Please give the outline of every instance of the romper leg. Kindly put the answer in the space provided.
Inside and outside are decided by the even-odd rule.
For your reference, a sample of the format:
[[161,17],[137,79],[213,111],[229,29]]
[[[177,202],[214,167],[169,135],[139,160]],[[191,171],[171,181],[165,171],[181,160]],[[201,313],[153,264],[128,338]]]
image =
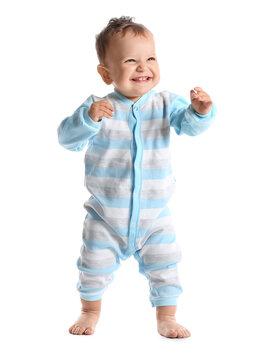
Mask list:
[[79,292],[82,299],[89,301],[95,301],[101,299],[104,292],[108,286],[112,281],[114,277],[113,272],[120,267],[120,260],[119,256],[120,250],[112,233],[104,221],[93,213],[92,214],[88,213],[84,221],[83,238],[83,244],[81,248],[81,255],[77,261],[77,266],[79,270],[79,281],[77,284],[77,289]]
[[179,244],[177,243],[170,216],[167,216],[162,219],[158,220],[155,225],[155,229],[151,229],[150,234],[141,249],[136,252],[134,256],[137,260],[139,264],[139,271],[146,276],[149,282],[150,292],[150,301],[153,307],[160,306],[164,306],[177,305],[178,298],[182,291],[182,288],[180,283],[177,265],[181,258],[181,252]]

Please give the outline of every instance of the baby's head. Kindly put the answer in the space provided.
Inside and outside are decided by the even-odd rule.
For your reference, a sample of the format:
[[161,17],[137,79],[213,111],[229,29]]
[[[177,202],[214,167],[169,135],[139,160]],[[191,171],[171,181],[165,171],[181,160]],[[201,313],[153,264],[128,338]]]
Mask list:
[[130,17],[111,18],[106,27],[96,37],[96,47],[98,58],[100,63],[97,68],[99,73],[106,84],[112,84],[117,91],[131,100],[135,102],[141,97],[157,85],[160,79],[159,67],[155,51],[155,47],[153,35],[147,28],[140,24],[134,23]]

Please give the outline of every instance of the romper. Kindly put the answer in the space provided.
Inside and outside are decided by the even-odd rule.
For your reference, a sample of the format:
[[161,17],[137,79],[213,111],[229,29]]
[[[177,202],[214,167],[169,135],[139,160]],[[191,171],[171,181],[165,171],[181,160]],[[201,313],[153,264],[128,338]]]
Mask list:
[[[80,151],[88,144],[85,156],[85,184],[91,195],[84,205],[87,213],[84,221],[81,252],[77,262],[79,277],[77,288],[82,299],[92,301],[100,300],[104,292],[113,279],[115,270],[120,267],[120,259],[124,260],[133,255],[139,264],[139,271],[148,278],[151,306],[162,306],[175,305],[182,290],[177,269],[181,256],[180,246],[177,242],[170,212],[167,204],[175,189],[175,178],[172,171],[169,149],[171,127],[173,127],[177,135],[186,134],[192,136],[200,134],[210,126],[216,113],[215,104],[207,115],[199,115],[185,99],[175,94],[165,91],[158,93],[152,90],[145,94],[135,103],[115,90],[103,98],[92,95],[69,117],[65,118],[58,127],[58,135],[59,143],[68,150]],[[108,120],[105,116],[97,123],[89,117],[88,111],[92,103],[100,100],[108,100],[114,109],[114,116]]]

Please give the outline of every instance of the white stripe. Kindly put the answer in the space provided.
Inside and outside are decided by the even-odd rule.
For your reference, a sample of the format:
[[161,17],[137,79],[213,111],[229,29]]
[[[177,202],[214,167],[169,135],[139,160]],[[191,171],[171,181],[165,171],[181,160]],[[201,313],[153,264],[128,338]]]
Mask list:
[[150,283],[152,287],[157,287],[166,285],[173,285],[178,286],[180,285],[180,281],[178,272],[177,267],[174,267],[174,268],[158,270],[154,271],[149,271],[145,272],[150,276]]
[[169,124],[170,126],[169,120],[169,116],[168,116],[164,118],[156,118],[151,120],[143,121],[142,120],[141,126],[141,130],[142,132],[152,130],[160,129],[168,127]]
[[124,159],[120,157],[116,158],[110,158],[107,153],[107,156],[100,157],[100,155],[93,152],[90,154],[89,152],[85,158],[85,163],[93,164],[98,167],[111,167],[126,168],[130,168],[132,167],[132,163],[131,158],[130,156],[130,159]]
[[80,271],[79,276],[79,280],[82,286],[87,288],[94,289],[103,288],[107,286],[112,280],[111,274],[93,274],[85,273]]
[[106,130],[117,130],[130,133],[130,131],[129,122],[127,121],[118,120],[114,118],[112,119],[103,119],[105,120],[105,124],[104,125]]
[[162,179],[148,179],[143,180],[142,185],[142,191],[147,193],[147,191],[152,190],[163,190],[167,187],[175,183],[174,175],[173,174],[169,174],[166,178]]
[[147,161],[146,162],[153,159],[168,159],[169,155],[170,157],[170,152],[169,148],[163,148],[159,149],[144,149],[143,156],[143,161]]
[[[102,156],[104,160],[107,160],[115,158],[120,158],[124,160],[128,160],[131,161],[131,152],[127,149],[110,149],[100,148],[96,149],[90,148],[85,154],[85,158],[86,160],[91,159],[92,154],[95,154],[95,156]],[[99,152],[97,152],[93,150],[97,150]]]
[[102,187],[109,188],[115,188],[116,191],[119,187],[123,190],[125,190],[130,192],[131,190],[131,180],[126,178],[97,177],[86,175],[85,177],[86,183],[90,188],[95,187],[94,185],[98,183],[99,185],[102,184]]
[[116,256],[114,251],[110,249],[94,250],[88,249],[83,245],[81,248],[81,262],[82,266],[91,269],[100,269],[108,267],[116,264]]
[[154,108],[165,108],[170,102],[170,93],[167,91],[163,91],[160,93],[154,94],[150,97],[146,103],[142,105],[141,110],[151,110]]
[[150,208],[148,209],[141,209],[140,212],[141,219],[147,219],[152,220],[156,218],[160,214],[163,209],[164,208],[153,208],[155,209]]
[[145,263],[153,263],[168,262],[172,262],[179,261],[181,258],[181,253],[180,248],[177,242],[173,242],[175,243],[165,244],[159,244],[147,245],[143,247],[140,251],[140,255]]

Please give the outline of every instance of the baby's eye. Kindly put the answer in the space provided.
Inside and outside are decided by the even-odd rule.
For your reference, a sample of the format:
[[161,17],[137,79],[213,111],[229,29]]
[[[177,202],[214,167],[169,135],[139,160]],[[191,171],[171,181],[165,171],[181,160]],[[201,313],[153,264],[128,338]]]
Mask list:
[[157,60],[153,57],[151,57],[149,58],[147,59],[153,61]]
[[133,59],[129,59],[125,61],[125,63],[128,62],[135,62],[135,60]]

